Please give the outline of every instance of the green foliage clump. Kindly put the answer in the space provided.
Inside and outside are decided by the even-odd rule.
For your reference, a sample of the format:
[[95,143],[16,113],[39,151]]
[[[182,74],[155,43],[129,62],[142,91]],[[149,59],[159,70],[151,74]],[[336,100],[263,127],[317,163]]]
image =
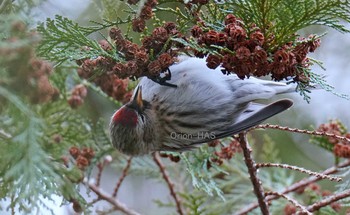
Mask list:
[[[47,81],[51,67],[39,58],[35,57],[33,44],[38,40],[33,33],[26,32],[27,26],[15,15],[10,15],[2,20],[1,29],[0,52],[7,53],[6,57],[0,57],[0,73],[2,77],[0,84],[0,148],[0,180],[1,200],[11,200],[4,210],[19,211],[25,215],[44,208],[51,210],[47,201],[53,201],[53,195],[64,197],[65,202],[74,200],[86,204],[79,194],[77,183],[81,181],[84,173],[74,165],[74,161],[70,159],[69,150],[72,146],[87,147],[94,149],[96,154],[95,159],[91,164],[98,162],[100,150],[110,146],[109,139],[106,135],[104,128],[104,124],[100,123],[95,124],[69,107],[66,98],[67,89],[66,82],[69,74],[64,72],[52,74],[52,82]],[[51,91],[55,86],[60,90],[61,94],[50,95],[46,92]],[[34,63],[44,66],[44,70],[40,67],[36,67]]]

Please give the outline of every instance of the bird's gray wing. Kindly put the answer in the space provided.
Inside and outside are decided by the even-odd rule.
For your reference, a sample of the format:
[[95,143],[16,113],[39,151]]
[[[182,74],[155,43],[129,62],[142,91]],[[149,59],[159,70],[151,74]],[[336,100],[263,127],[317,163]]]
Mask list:
[[226,137],[231,136],[246,130],[259,124],[265,120],[287,109],[293,105],[293,101],[288,99],[282,99],[264,106],[258,106],[254,107],[250,113],[247,113],[240,118],[230,126],[226,127],[223,131],[215,132],[205,138],[192,142],[191,145],[194,145],[207,142],[214,140],[219,139]]

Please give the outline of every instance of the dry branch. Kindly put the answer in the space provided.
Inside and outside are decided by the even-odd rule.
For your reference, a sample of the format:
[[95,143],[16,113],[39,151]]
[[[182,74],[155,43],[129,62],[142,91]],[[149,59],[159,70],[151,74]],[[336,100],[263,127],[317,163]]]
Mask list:
[[240,133],[239,136],[239,141],[244,155],[246,166],[247,166],[251,181],[253,185],[255,195],[257,196],[259,206],[261,211],[263,215],[268,215],[269,211],[268,204],[265,198],[265,195],[261,182],[257,176],[257,168],[255,162],[252,157],[252,151],[249,145],[246,137],[246,133]]
[[[278,192],[282,194],[286,194],[292,192],[293,192],[308,185],[317,181],[321,180],[321,178],[315,176],[311,176],[311,177],[304,179],[301,180],[286,188],[280,192]],[[327,175],[336,173],[339,169],[350,165],[350,160],[347,160],[343,162],[336,166],[331,167],[328,169],[322,172],[322,174]],[[240,210],[236,213],[234,214],[238,215],[241,215],[246,214],[259,206],[258,202],[250,204],[248,206]],[[279,198],[278,196],[267,196],[265,201],[270,201]]]

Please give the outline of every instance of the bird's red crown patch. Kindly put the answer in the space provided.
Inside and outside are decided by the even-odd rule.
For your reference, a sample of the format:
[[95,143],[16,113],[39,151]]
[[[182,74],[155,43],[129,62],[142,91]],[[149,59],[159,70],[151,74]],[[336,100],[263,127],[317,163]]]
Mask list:
[[137,114],[134,110],[130,109],[123,107],[125,108],[122,108],[115,113],[113,117],[113,122],[116,124],[120,124],[124,126],[128,126],[135,127],[138,121]]

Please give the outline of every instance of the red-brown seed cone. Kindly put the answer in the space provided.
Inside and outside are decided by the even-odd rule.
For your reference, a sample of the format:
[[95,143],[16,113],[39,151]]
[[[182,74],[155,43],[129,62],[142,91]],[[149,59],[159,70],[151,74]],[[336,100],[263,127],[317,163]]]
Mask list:
[[168,53],[162,53],[158,58],[157,62],[158,61],[160,63],[161,71],[164,71],[165,70],[174,63],[174,60],[172,56]]
[[333,149],[334,154],[338,157],[349,158],[350,158],[350,145],[338,144],[336,144]]
[[143,32],[145,30],[146,24],[145,20],[141,18],[136,18],[132,20],[132,27],[133,31],[138,32]]
[[112,40],[124,40],[124,38],[123,38],[121,30],[118,28],[111,28],[109,32],[109,35]]
[[257,43],[257,45],[262,46],[264,44],[265,40],[265,38],[262,32],[260,31],[256,31],[252,33],[251,32],[250,39]]
[[215,69],[221,64],[222,58],[216,55],[214,55],[210,54],[206,59],[207,64],[208,68],[213,69]]
[[158,60],[156,60],[151,62],[150,62],[147,68],[148,68],[149,75],[150,74],[154,76],[160,75],[158,74],[162,71],[161,64]]
[[140,18],[146,20],[151,19],[153,15],[152,9],[153,8],[149,6],[145,6],[141,9]]
[[193,37],[197,38],[201,36],[203,33],[202,27],[201,29],[199,26],[195,25],[191,28],[191,33]]
[[236,23],[237,19],[233,14],[228,14],[225,18],[224,23],[226,24],[224,25],[232,24]]
[[158,27],[154,29],[152,33],[153,38],[158,41],[162,42],[166,42],[168,40],[169,36],[168,31],[163,27]]
[[217,44],[219,39],[219,35],[218,32],[214,31],[215,30],[211,30],[209,31],[206,33],[205,33],[204,37],[204,41],[206,45],[208,45]]
[[80,154],[80,149],[74,146],[70,148],[69,151],[70,155],[74,158],[76,159]]

